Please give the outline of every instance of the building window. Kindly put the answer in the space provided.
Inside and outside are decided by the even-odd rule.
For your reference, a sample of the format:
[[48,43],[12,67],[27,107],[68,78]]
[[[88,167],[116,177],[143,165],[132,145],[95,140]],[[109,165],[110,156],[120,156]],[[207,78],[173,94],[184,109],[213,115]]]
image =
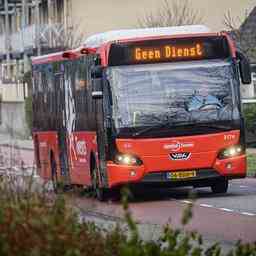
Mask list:
[[64,7],[64,1],[62,0],[57,0],[56,3],[56,17],[57,15],[56,19],[57,23],[63,23],[63,19]]

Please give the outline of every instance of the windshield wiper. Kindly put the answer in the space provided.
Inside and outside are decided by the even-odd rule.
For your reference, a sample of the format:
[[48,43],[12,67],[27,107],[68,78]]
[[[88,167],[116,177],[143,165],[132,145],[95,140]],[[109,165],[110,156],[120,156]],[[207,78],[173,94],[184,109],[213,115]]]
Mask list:
[[197,127],[201,128],[199,127],[211,128],[215,129],[224,130],[226,131],[234,129],[231,127],[233,126],[227,125],[223,125],[207,123],[198,123],[194,122],[190,124],[196,127]]
[[132,134],[133,137],[135,137],[143,134],[155,129],[166,127],[171,127],[172,125],[181,124],[184,126],[192,126],[201,128],[211,128],[226,131],[232,130],[233,128],[232,126],[228,125],[227,126],[225,125],[214,124],[208,123],[210,124],[205,123],[191,122],[189,123],[184,121],[174,122],[168,121],[163,123],[148,127]]
[[186,122],[182,121],[174,122],[168,121],[166,121],[160,124],[154,125],[141,130],[132,134],[133,137],[135,137],[143,134],[148,132],[149,131],[160,128],[169,127],[173,126],[171,125],[182,124],[180,123],[184,124]]

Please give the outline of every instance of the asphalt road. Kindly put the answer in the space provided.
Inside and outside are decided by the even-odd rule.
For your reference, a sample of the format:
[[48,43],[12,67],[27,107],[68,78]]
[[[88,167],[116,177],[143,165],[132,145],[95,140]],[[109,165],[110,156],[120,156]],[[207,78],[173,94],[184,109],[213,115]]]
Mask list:
[[[247,178],[246,179],[234,180],[231,181],[228,193],[219,195],[212,194],[209,188],[194,189],[190,188],[160,189],[150,189],[142,191],[138,191],[134,194],[134,198],[130,203],[130,209],[135,219],[139,222],[143,224],[163,225],[170,221],[174,227],[181,227],[180,221],[182,213],[187,205],[192,203],[189,195],[192,190],[196,195],[196,199],[193,203],[193,216],[189,224],[186,228],[190,230],[196,230],[210,241],[218,241],[226,243],[232,243],[238,240],[245,242],[252,242],[256,241],[256,178]],[[123,214],[122,206],[119,201],[114,201],[103,203],[98,202],[92,198],[78,197],[72,198],[72,203],[83,211],[93,213],[105,220],[122,218]],[[18,164],[22,160],[26,166],[33,164],[33,152],[28,150],[19,150],[12,153],[19,158]],[[0,147],[0,160],[4,159],[4,163],[8,163],[7,159],[10,155],[10,149],[4,147]]]
[[[234,180],[230,182],[228,193],[220,195],[213,195],[209,188],[192,189],[197,194],[195,202],[189,199],[191,188],[183,188],[164,190],[155,189],[153,190],[146,190],[135,194],[135,198],[131,201],[129,206],[134,218],[142,224],[154,224],[163,225],[169,222],[175,227],[181,227],[181,219],[182,213],[188,204],[193,203],[193,217],[190,222],[185,228],[189,230],[196,230],[201,233],[204,237],[211,241],[216,241],[229,244],[241,240],[244,242],[252,242],[256,241],[256,179],[250,178],[239,180]],[[107,216],[119,218],[123,216],[122,205],[118,202],[99,203],[95,200],[86,198],[76,198],[75,205],[86,211],[96,212],[100,216],[107,218]]]

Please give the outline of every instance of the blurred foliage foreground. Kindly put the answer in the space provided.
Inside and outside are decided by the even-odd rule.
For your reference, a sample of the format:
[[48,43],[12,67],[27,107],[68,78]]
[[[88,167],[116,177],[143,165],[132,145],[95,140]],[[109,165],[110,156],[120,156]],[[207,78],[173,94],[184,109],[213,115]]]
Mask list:
[[[31,186],[32,182],[28,182],[28,185],[17,186],[14,181],[6,180],[2,175],[0,185],[0,255],[12,255],[27,256],[48,255],[77,256],[81,255],[96,256],[106,255],[153,256],[181,256],[185,255],[198,256],[203,255],[212,256],[228,255],[245,256],[256,255],[256,244],[242,244],[238,242],[234,249],[227,254],[223,254],[222,250],[218,244],[214,244],[209,248],[205,248],[202,237],[195,232],[185,231],[185,229],[173,229],[170,225],[166,225],[163,229],[162,235],[158,240],[150,241],[144,241],[140,236],[138,230],[138,226],[132,218],[128,206],[128,198],[129,193],[128,189],[124,189],[122,195],[122,201],[124,212],[124,220],[127,232],[126,232],[118,225],[110,230],[104,230],[98,227],[93,223],[79,221],[79,213],[66,204],[63,194],[54,195],[50,192],[44,191],[44,189],[36,190],[39,186]],[[182,223],[184,227],[192,216],[192,203],[183,213]]]
[[247,176],[251,177],[255,177],[256,179],[256,154],[248,154],[247,157]]
[[256,104],[244,104],[243,106],[243,110],[245,121],[246,134],[247,146],[252,147],[256,147]]

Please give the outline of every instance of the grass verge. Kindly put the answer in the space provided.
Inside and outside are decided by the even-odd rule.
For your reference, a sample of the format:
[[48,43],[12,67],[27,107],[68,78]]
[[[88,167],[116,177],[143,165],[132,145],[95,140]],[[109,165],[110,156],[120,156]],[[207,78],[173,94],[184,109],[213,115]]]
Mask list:
[[256,177],[256,154],[248,154],[247,157],[247,161],[248,167],[247,172],[247,176],[252,177]]

